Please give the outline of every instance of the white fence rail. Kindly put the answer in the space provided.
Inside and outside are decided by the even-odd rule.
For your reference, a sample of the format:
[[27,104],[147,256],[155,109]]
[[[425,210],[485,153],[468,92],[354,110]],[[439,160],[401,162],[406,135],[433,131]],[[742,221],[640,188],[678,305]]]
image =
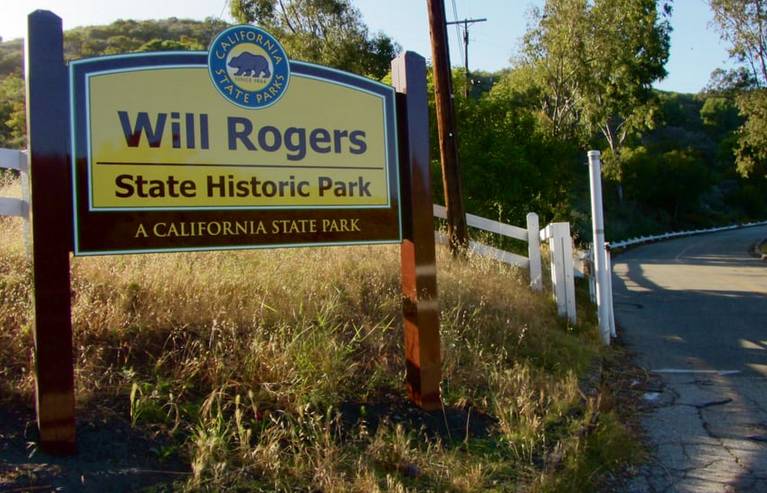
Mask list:
[[[528,241],[530,234],[527,229],[491,220],[471,214],[466,214],[466,220],[468,225],[486,231],[508,237],[524,241]],[[493,258],[502,262],[527,269],[531,266],[528,258],[474,241],[470,241],[469,248],[472,251],[482,256]],[[447,219],[447,212],[445,207],[434,203],[433,208],[433,213],[436,218]],[[438,241],[445,242],[445,238],[440,237]]]
[[27,219],[29,215],[29,196],[27,160],[26,154],[24,151],[0,148],[0,169],[4,168],[19,171],[22,177],[22,188],[23,198],[0,197],[0,215],[22,217]]
[[[476,254],[530,270],[530,287],[537,292],[543,289],[540,247],[540,241],[548,241],[551,257],[551,274],[553,296],[560,316],[566,316],[572,323],[576,322],[574,279],[576,272],[574,268],[572,240],[568,223],[553,223],[540,231],[537,213],[528,213],[526,228],[510,225],[471,214],[466,215],[467,225],[493,233],[523,241],[528,242],[528,258],[471,240],[468,249]],[[447,217],[445,206],[434,204],[433,209],[434,216],[443,219]],[[437,232],[435,237],[439,243],[447,243],[447,238],[444,234]]]
[[4,197],[0,197],[0,216],[6,216],[21,217],[25,220],[23,228],[25,245],[28,254],[30,251],[31,240],[30,229],[30,198],[29,173],[27,155],[26,151],[20,150],[0,148],[0,169],[8,169],[20,171],[21,181],[22,198]]

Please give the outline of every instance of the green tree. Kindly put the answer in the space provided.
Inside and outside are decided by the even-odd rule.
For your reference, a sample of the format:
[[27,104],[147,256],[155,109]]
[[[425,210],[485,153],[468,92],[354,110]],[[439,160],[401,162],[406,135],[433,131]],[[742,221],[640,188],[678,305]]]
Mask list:
[[722,39],[730,44],[729,52],[731,56],[748,67],[758,85],[763,86],[767,81],[767,3],[763,0],[708,0],[714,15],[715,21],[718,25]]
[[400,48],[387,36],[380,33],[371,36],[366,25],[362,21],[360,12],[347,0],[231,0],[231,15],[241,23],[257,23],[278,36],[291,57],[334,67],[372,77],[380,80],[389,72],[391,60],[398,54]]
[[0,42],[0,78],[8,74],[16,72],[20,74],[23,70],[22,40],[19,39],[10,41]]
[[710,94],[716,94],[726,96],[732,96],[742,91],[756,87],[757,83],[751,71],[742,66],[728,70],[717,68],[711,73],[708,85],[704,88],[704,92]]
[[699,152],[692,148],[673,149],[663,153],[651,152],[646,148],[641,146],[636,148],[628,148],[624,150],[624,162],[626,166],[626,177],[627,190],[633,191],[632,199],[646,206],[657,213],[667,214],[673,225],[679,225],[679,221],[683,213],[694,211],[698,208],[700,198],[711,185],[711,176]]
[[586,47],[587,67],[585,81],[582,85],[580,100],[584,119],[589,129],[601,132],[608,144],[616,178],[619,196],[622,201],[623,164],[621,158],[621,151],[629,135],[633,132],[652,126],[654,103],[651,84],[667,75],[664,67],[669,55],[671,25],[662,16],[670,14],[670,8],[666,3],[659,12],[657,0],[603,0],[594,2],[591,14],[593,34]]
[[140,21],[128,20],[119,20],[109,25],[81,27],[66,31],[64,35],[65,56],[67,60],[93,56],[141,51],[196,50],[204,50],[216,34],[229,25],[225,22],[218,19],[209,18],[203,21],[197,21],[185,19],[169,18],[168,19]]
[[141,52],[148,51],[184,51],[203,50],[205,47],[195,40],[184,36],[180,41],[164,39],[164,40],[155,38],[145,43],[135,50]]
[[534,25],[524,36],[522,62],[508,81],[518,89],[526,86],[528,95],[537,98],[542,121],[556,138],[566,138],[575,136],[579,134],[580,114],[578,104],[579,90],[583,77],[584,53],[588,20],[589,8],[587,0],[548,0],[542,9],[533,9],[531,14]]
[[0,147],[15,148],[21,148],[25,147],[26,120],[25,105],[25,93],[24,82],[19,75],[13,74],[8,76],[0,82]]
[[738,96],[738,106],[745,120],[739,131],[737,146],[735,150],[737,172],[744,177],[756,177],[767,178],[767,89],[761,88],[746,92]]
[[[588,182],[578,159],[582,153],[576,141],[554,137],[535,104],[536,95],[524,67],[498,73],[482,75],[493,84],[489,91],[480,92],[476,86],[470,98],[456,98],[456,116],[460,131],[458,142],[462,166],[466,211],[513,224],[524,224],[527,212],[537,212],[543,224],[557,219],[573,221],[575,215],[573,201],[575,197],[587,195]],[[428,91],[430,108],[432,156],[438,156],[433,89]],[[442,203],[441,180],[433,182],[435,202]],[[439,173],[439,161],[432,160],[433,173]],[[428,71],[428,83],[433,86],[433,73]],[[575,224],[576,233],[588,230]],[[454,79],[463,72],[458,69],[453,71]]]
[[742,119],[739,114],[737,106],[731,98],[713,95],[706,98],[700,112],[700,117],[707,130],[713,135],[717,137],[721,137],[737,129],[742,123]]
[[600,133],[608,145],[606,171],[611,171],[618,183],[618,193],[622,197],[623,168],[621,150],[629,134],[652,125],[653,101],[652,83],[667,75],[664,67],[669,55],[669,37],[671,28],[667,18],[671,12],[670,5],[655,0],[547,0],[543,10],[534,12],[534,27],[525,38],[525,62],[532,66],[542,87],[542,107],[557,132],[576,125],[591,134]]
[[767,84],[767,3],[763,0],[709,0],[722,38],[730,44],[729,52],[731,56],[744,65],[751,73],[750,81],[754,87],[741,88],[736,97],[737,104],[744,122],[740,129],[735,153],[737,170],[743,177],[767,177],[767,151],[765,147],[767,143],[767,89],[764,89]]

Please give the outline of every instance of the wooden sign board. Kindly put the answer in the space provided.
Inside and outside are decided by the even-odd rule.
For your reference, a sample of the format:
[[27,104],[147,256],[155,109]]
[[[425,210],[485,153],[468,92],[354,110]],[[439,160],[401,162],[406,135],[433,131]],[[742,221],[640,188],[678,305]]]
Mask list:
[[392,62],[393,87],[330,68],[290,60],[278,41],[256,26],[234,26],[217,35],[208,52],[139,53],[79,60],[64,64],[62,20],[49,11],[30,13],[26,50],[27,116],[30,159],[35,303],[36,403],[41,446],[48,452],[69,453],[75,452],[73,349],[72,345],[70,256],[177,251],[384,243],[400,243],[407,391],[413,402],[427,410],[440,409],[440,349],[427,116],[425,60],[412,52],[404,53]]
[[278,41],[257,26],[234,26],[219,34],[208,52],[164,52],[121,55],[73,61],[69,66],[75,223],[74,250],[75,255],[267,247],[401,242],[395,89],[366,78],[320,66],[288,60]]

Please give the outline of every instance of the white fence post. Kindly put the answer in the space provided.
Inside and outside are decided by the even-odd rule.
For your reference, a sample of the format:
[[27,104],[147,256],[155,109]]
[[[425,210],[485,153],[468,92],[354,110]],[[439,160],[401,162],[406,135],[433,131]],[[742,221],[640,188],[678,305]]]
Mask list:
[[23,231],[25,251],[26,255],[32,257],[32,244],[31,221],[31,197],[28,159],[27,150],[20,151],[20,157],[19,155],[22,200],[26,205],[23,226]]
[[594,268],[594,252],[593,245],[589,245],[589,247],[585,261],[588,265],[588,269],[583,268],[588,271],[587,277],[589,285],[589,291],[590,301],[596,305],[596,284]]
[[562,244],[557,240],[559,236],[559,223],[552,223],[547,226],[550,257],[552,291],[553,297],[557,305],[557,312],[560,317],[566,315],[565,295],[564,284],[564,268],[562,256]]
[[562,235],[559,239],[562,244],[562,251],[564,268],[565,282],[565,299],[567,318],[573,324],[577,323],[574,278],[573,245],[569,223],[563,223],[562,231]]
[[572,254],[572,240],[570,236],[569,223],[552,223],[545,228],[542,233],[543,237],[548,239],[551,258],[551,275],[553,296],[557,305],[557,311],[560,316],[567,316],[571,323],[576,323],[576,311],[574,281],[574,268]]
[[539,227],[539,220],[537,214],[532,212],[527,214],[526,220],[527,224],[528,242],[528,252],[529,268],[530,286],[535,291],[541,291],[543,287],[542,278],[541,257],[540,250]]
[[594,252],[594,260],[599,328],[604,344],[610,344],[610,332],[607,292],[609,288],[607,280],[603,212],[602,204],[601,169],[600,151],[588,151],[591,198],[592,228]]
[[609,313],[609,326],[612,337],[617,337],[615,322],[613,301],[612,278],[612,273],[611,254],[609,249],[606,249],[607,285],[608,286],[607,293],[607,306]]

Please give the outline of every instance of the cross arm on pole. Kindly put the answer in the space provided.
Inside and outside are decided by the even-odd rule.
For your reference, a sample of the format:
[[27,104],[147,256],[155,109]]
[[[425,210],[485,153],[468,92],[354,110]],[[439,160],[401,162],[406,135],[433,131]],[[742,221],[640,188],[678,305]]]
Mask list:
[[469,39],[468,32],[468,26],[475,23],[488,21],[486,18],[478,18],[474,19],[467,19],[452,21],[445,21],[445,25],[463,24],[463,41],[464,45],[465,79],[464,95],[467,99],[469,96],[469,86],[470,80],[469,73],[468,50]]

